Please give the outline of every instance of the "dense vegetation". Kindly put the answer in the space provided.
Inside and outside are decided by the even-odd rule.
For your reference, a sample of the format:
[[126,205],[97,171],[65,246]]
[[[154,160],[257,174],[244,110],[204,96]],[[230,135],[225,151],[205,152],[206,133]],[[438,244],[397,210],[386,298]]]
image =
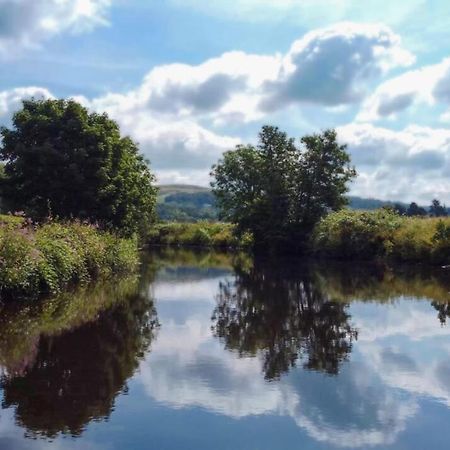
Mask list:
[[253,244],[253,240],[250,233],[245,233],[237,234],[234,225],[227,223],[215,222],[215,223],[203,221],[194,223],[181,223],[173,222],[157,224],[153,227],[148,237],[148,243],[152,245],[166,245],[189,246],[214,247],[221,248],[250,248]]
[[294,140],[275,127],[265,126],[260,133],[258,146],[237,146],[235,150],[228,151],[212,170],[213,181],[212,186],[222,218],[236,224],[238,232],[251,232],[258,247],[281,250],[303,250],[315,225],[328,211],[341,209],[347,203],[344,195],[347,191],[347,184],[357,174],[350,164],[350,158],[344,145],[338,144],[335,130],[327,130],[322,133],[303,137],[299,147]]
[[27,216],[39,221],[51,216],[61,219],[80,219],[99,224],[103,228],[115,229],[127,237],[153,221],[156,199],[156,190],[152,184],[154,179],[145,160],[139,155],[137,146],[130,138],[121,136],[118,125],[105,114],[91,113],[77,102],[70,100],[29,100],[23,102],[23,108],[13,116],[12,129],[1,127],[0,159],[6,162],[1,187],[3,201],[9,211],[24,211]]
[[345,210],[330,214],[321,220],[314,232],[312,242],[313,251],[319,255],[344,259],[362,259],[389,258],[393,260],[408,262],[417,262],[439,264],[450,264],[450,218],[426,218],[401,216],[391,209],[381,209],[373,212],[360,212]]
[[138,263],[137,244],[135,238],[124,239],[110,232],[100,230],[94,226],[77,222],[65,223],[49,222],[41,226],[34,226],[20,218],[8,216],[0,216],[0,299],[7,299],[25,296],[37,296],[43,293],[55,293],[77,282],[84,283],[101,276],[128,272],[134,270]]

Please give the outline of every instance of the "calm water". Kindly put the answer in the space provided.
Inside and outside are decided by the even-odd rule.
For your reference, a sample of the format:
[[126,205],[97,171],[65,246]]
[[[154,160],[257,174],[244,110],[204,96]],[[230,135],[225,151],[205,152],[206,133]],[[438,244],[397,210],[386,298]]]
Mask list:
[[56,449],[63,450],[215,449],[248,450],[367,448],[388,449],[449,449],[450,436],[450,322],[450,272],[442,270],[429,273],[385,270],[379,267],[306,265],[300,261],[254,261],[241,255],[168,251],[146,256],[140,276],[81,290],[41,304],[0,308],[0,450]]

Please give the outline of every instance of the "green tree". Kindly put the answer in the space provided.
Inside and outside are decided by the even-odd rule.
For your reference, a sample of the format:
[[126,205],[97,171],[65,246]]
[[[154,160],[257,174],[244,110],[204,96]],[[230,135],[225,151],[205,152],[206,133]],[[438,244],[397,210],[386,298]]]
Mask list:
[[431,216],[436,217],[440,217],[447,216],[447,210],[445,206],[441,205],[440,201],[436,199],[434,199],[429,209],[430,213]]
[[227,151],[222,158],[212,169],[213,182],[211,183],[222,218],[237,224],[239,232],[252,231],[257,245],[265,246],[297,248],[304,247],[307,238],[314,226],[328,210],[337,210],[346,204],[347,183],[357,174],[350,166],[350,158],[344,145],[338,144],[335,130],[327,130],[322,133],[303,137],[299,146],[283,132],[276,127],[264,126],[260,132],[258,146],[237,146],[235,150]]
[[409,206],[406,213],[409,216],[425,216],[426,214],[426,212],[424,208],[418,206],[418,204],[414,202],[412,202]]
[[11,129],[1,127],[2,144],[0,148],[0,159],[6,162],[5,169],[6,179],[2,187],[2,195],[7,199],[8,207],[13,210],[23,210],[34,219],[40,220],[51,214],[60,218],[75,218],[97,222],[104,227],[120,229],[125,234],[130,234],[138,230],[139,226],[153,219],[156,200],[156,190],[153,185],[154,179],[145,160],[139,153],[137,145],[128,137],[122,137],[118,125],[105,114],[92,113],[73,100],[28,100],[23,102],[23,108],[13,116],[13,125]]

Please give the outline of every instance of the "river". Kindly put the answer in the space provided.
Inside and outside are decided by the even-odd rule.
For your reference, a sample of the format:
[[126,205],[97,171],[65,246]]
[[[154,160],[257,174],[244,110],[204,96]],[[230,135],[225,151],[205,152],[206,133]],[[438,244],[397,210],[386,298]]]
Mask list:
[[99,283],[39,303],[7,305],[0,308],[0,450],[55,449],[59,450],[222,449],[238,450],[329,449],[449,449],[450,436],[450,272],[442,269],[388,268],[373,265],[306,262],[298,259],[253,259],[245,255],[168,249],[145,253],[139,276]]

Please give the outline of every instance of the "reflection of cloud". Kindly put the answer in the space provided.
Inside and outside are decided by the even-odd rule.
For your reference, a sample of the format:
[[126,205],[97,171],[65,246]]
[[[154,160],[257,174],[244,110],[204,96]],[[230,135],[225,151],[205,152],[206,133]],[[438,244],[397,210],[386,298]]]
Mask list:
[[389,308],[385,305],[368,304],[364,306],[365,314],[353,315],[353,320],[356,328],[360,331],[358,337],[359,344],[366,341],[372,342],[383,339],[391,338],[395,336],[403,336],[412,341],[418,341],[439,336],[450,336],[450,327],[441,327],[437,318],[437,313],[431,309],[429,303],[424,301],[414,301],[405,299]]
[[320,442],[325,442],[342,447],[362,447],[393,444],[399,433],[405,429],[407,419],[415,415],[417,407],[414,403],[402,405],[393,404],[394,409],[386,409],[380,414],[381,422],[389,428],[389,432],[375,428],[367,430],[363,430],[341,429],[323,424],[318,424],[316,420],[313,421],[306,417],[302,417],[296,418],[297,425],[305,429],[311,437]]
[[192,282],[188,281],[180,283],[155,282],[152,287],[155,298],[163,298],[164,302],[173,301],[186,301],[190,302],[194,301],[201,301],[210,304],[215,304],[215,300],[214,297],[217,285],[223,278],[206,278]]
[[300,398],[299,406],[293,416],[297,425],[305,429],[309,435],[317,441],[324,442],[341,447],[362,447],[392,444],[406,427],[407,420],[416,414],[418,408],[415,401],[402,399],[396,392],[386,388],[380,381],[376,373],[372,372],[369,367],[364,364],[353,364],[345,368],[340,374],[338,378],[330,377],[316,377],[308,383],[300,382],[296,384],[298,394]]
[[[406,427],[407,420],[416,413],[418,407],[414,400],[405,399],[381,381],[379,373],[365,363],[348,363],[337,377],[296,369],[276,383],[265,382],[262,372],[262,361],[258,358],[239,358],[232,352],[224,351],[220,341],[212,338],[210,328],[211,302],[213,285],[219,280],[203,280],[187,284],[157,282],[155,292],[162,325],[159,335],[152,352],[141,367],[141,379],[149,396],[170,408],[203,408],[210,412],[238,419],[249,416],[268,414],[290,418],[314,440],[342,447],[363,447],[392,444]],[[183,309],[183,317],[180,317],[179,305],[190,303],[196,307]]]
[[423,396],[441,402],[450,407],[450,361],[448,353],[445,351],[441,353],[435,350],[430,361],[430,355],[426,350],[412,353],[394,348],[388,348],[377,345],[370,345],[365,350],[365,354],[368,361],[370,361],[375,371],[379,373],[380,377],[386,385],[397,389],[401,389],[409,392],[415,396]]

